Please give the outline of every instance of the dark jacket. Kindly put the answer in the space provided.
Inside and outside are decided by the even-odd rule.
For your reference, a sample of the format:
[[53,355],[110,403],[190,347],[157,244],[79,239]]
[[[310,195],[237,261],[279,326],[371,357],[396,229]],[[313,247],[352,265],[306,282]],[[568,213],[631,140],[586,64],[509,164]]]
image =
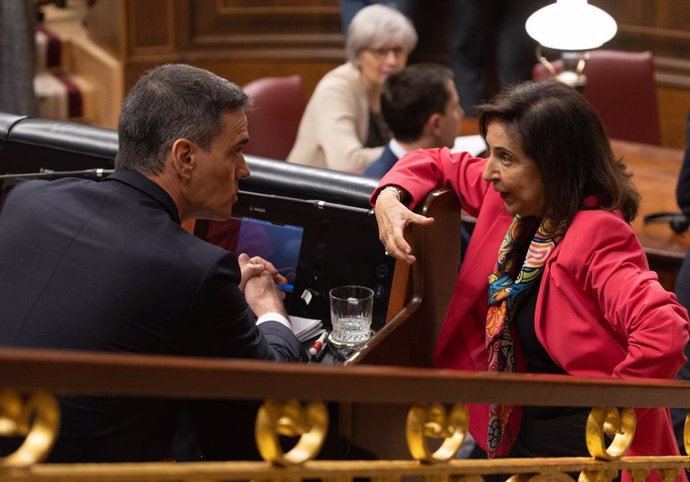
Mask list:
[[[116,352],[288,360],[298,360],[301,347],[290,330],[278,322],[268,321],[256,327],[255,318],[238,287],[241,273],[235,255],[195,237],[181,228],[176,207],[166,191],[137,172],[120,171],[100,182],[72,179],[27,182],[16,187],[7,197],[0,220],[0,345]],[[93,397],[61,398],[62,427],[52,460],[160,460],[168,455],[170,440],[181,412],[182,403],[166,400]],[[228,438],[228,426],[220,436]]]
[[380,179],[384,175],[393,167],[398,160],[398,158],[391,149],[389,143],[387,143],[380,157],[367,167],[363,174],[364,176],[376,179]]

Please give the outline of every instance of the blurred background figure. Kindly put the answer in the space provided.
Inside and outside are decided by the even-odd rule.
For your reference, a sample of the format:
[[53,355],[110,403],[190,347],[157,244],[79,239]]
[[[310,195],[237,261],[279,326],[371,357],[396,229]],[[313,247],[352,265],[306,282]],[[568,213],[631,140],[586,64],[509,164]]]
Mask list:
[[451,70],[438,64],[421,63],[409,66],[401,72],[390,76],[384,84],[381,96],[381,107],[383,116],[392,133],[393,137],[386,146],[380,158],[367,168],[363,175],[374,178],[381,178],[406,152],[417,149],[440,147],[452,147],[459,132],[459,126],[464,114],[460,105]]
[[384,144],[392,137],[381,113],[380,96],[383,83],[389,75],[401,71],[406,65],[408,56],[417,44],[417,34],[411,22],[396,9],[382,5],[370,5],[357,12],[349,27],[345,45],[348,61],[325,75],[318,84],[306,108],[300,124],[295,144],[287,161],[342,171],[361,173],[370,164],[381,155]]
[[13,0],[0,2],[0,111],[10,113],[22,115],[37,115],[38,111],[36,97],[34,93],[35,57],[35,25],[37,18],[37,3],[33,0]]
[[514,1],[492,0],[454,0],[454,30],[450,58],[455,77],[457,90],[462,94],[461,104],[467,116],[474,117],[472,107],[487,100],[499,89],[531,78],[531,68],[536,63],[535,52],[536,43],[528,35],[525,29],[525,22],[533,12],[550,2],[543,0],[526,0]]

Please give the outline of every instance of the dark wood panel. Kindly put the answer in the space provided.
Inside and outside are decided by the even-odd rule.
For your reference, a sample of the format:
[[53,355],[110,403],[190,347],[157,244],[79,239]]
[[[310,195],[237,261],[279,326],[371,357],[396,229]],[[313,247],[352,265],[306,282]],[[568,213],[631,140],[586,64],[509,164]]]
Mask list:
[[320,79],[330,70],[336,67],[340,62],[322,62],[276,57],[269,62],[261,59],[235,59],[230,61],[226,58],[210,59],[206,56],[195,57],[191,54],[176,53],[165,56],[157,56],[148,60],[142,59],[135,62],[130,62],[125,72],[125,91],[129,90],[144,72],[162,62],[185,62],[211,71],[238,84],[243,85],[258,78],[272,76],[283,76],[298,74],[302,76],[306,92],[311,93]]
[[124,54],[123,50],[124,46],[124,42],[121,35],[125,28],[125,17],[124,10],[125,4],[120,0],[99,0],[88,9],[85,21],[89,37],[94,42],[116,58],[121,60]]
[[133,54],[145,52],[154,53],[170,51],[175,47],[173,38],[174,18],[174,9],[173,0],[151,0],[144,2],[133,0],[128,0],[127,5],[128,29],[127,34],[129,51]]
[[[306,92],[309,96],[321,76],[345,60],[337,0],[154,0],[147,2],[136,0],[98,0],[90,10],[88,24],[91,38],[123,63],[125,89],[129,88],[142,72],[154,65],[166,62],[184,62],[207,68],[242,84],[263,76],[298,74],[304,76]],[[690,2],[673,0],[591,0],[593,4],[611,13],[619,24],[619,34],[605,47],[630,51],[651,50],[655,57],[663,146],[685,148],[685,119],[690,104]],[[430,61],[447,63],[453,28],[451,10],[453,0],[435,0],[431,2],[419,2],[413,19],[419,34],[419,43],[409,62]]]
[[282,48],[299,46],[330,47],[342,47],[343,40],[340,30],[340,12],[336,0],[297,0],[278,2],[265,0],[257,1],[226,0],[222,2],[210,2],[202,0],[192,0],[190,14],[190,45],[195,46],[224,45],[232,44],[248,47],[259,47],[269,45]]
[[622,27],[632,26],[647,27],[657,30],[684,32],[690,31],[690,2],[674,0],[591,0],[590,3],[603,9],[613,16]]
[[657,87],[657,91],[659,106],[660,125],[662,134],[662,145],[665,146],[680,149],[685,149],[687,144],[686,135],[686,123],[687,115],[690,110],[690,84],[688,89],[684,89],[662,86]]
[[686,80],[679,85],[672,79],[664,78],[664,74],[670,67],[667,58],[672,59],[690,61],[690,50],[687,46],[690,41],[690,2],[673,0],[640,0],[633,2],[626,0],[595,0],[591,3],[603,9],[612,15],[618,23],[619,33],[607,44],[607,48],[636,51],[649,50],[658,58],[656,66],[661,81],[667,85],[674,85],[687,88],[690,84],[690,63],[681,68],[681,74]]

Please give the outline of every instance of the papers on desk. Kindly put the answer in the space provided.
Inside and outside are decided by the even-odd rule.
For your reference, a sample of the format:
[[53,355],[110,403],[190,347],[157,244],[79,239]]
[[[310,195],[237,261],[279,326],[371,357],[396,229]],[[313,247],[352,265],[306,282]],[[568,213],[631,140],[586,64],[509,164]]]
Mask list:
[[319,335],[325,330],[320,320],[316,319],[312,319],[294,316],[288,316],[290,322],[292,326],[292,331],[300,342],[303,342]]
[[454,153],[459,152],[468,152],[474,156],[478,156],[486,150],[486,146],[480,135],[470,135],[468,136],[460,136],[456,137],[454,145],[450,150]]

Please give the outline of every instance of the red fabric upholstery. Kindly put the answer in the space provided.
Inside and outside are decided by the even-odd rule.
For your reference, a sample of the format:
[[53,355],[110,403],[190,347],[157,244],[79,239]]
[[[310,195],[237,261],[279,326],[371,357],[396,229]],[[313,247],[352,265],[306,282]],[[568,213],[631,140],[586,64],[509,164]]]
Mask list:
[[[661,145],[658,106],[654,76],[654,66],[651,52],[628,52],[608,50],[594,50],[583,71],[589,83],[584,87],[583,93],[599,113],[608,136],[612,138],[649,144]],[[532,76],[533,80],[542,80],[549,77],[549,72],[543,65],[538,64],[533,67]],[[559,60],[552,62],[558,73],[563,70],[562,62]]]
[[266,77],[255,80],[243,86],[244,91],[253,99],[253,108],[247,112],[249,127],[250,143],[243,149],[245,153],[258,156],[282,160],[286,159],[295,141],[300,121],[306,105],[304,90],[301,77],[297,75],[283,77]]

